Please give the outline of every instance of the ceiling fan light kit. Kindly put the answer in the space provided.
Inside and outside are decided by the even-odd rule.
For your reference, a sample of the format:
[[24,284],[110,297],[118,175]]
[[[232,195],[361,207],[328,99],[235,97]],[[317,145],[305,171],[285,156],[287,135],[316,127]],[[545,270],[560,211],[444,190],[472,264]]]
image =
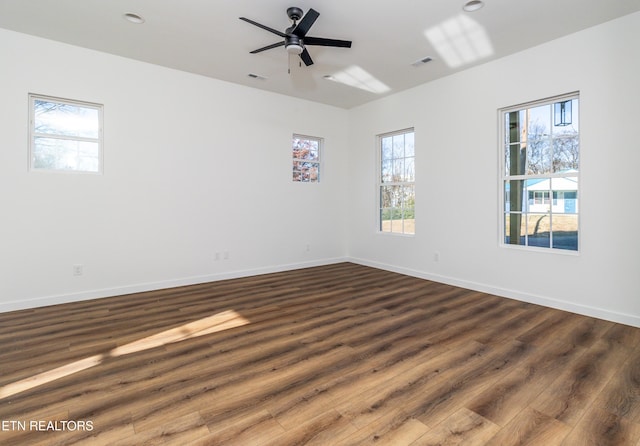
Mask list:
[[301,45],[297,44],[291,44],[286,46],[286,49],[289,54],[299,55],[303,52],[303,48]]
[[291,7],[287,9],[287,15],[293,24],[283,32],[279,31],[245,17],[240,17],[239,19],[277,35],[283,39],[282,41],[251,51],[252,55],[267,50],[283,46],[288,53],[299,56],[306,66],[312,65],[313,61],[306,47],[315,45],[320,46],[350,48],[352,43],[351,41],[307,36],[308,31],[320,15],[317,11],[310,9],[303,17],[303,10],[297,7]]

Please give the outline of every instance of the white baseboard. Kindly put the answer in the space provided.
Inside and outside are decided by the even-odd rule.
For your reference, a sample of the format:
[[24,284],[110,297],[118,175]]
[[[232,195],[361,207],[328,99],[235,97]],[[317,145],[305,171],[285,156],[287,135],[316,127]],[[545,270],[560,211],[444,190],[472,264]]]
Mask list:
[[265,274],[345,262],[350,262],[420,278],[526,302],[637,327],[640,327],[640,316],[621,313],[597,307],[588,306],[575,303],[493,286],[477,282],[415,270],[384,263],[349,257],[338,257],[291,264],[286,264],[197,276],[155,282],[134,284],[104,289],[89,290],[75,293],[47,296],[24,300],[0,303],[0,313],[80,301],[155,290],[217,281]]
[[632,326],[640,328],[640,316],[616,312],[605,309],[547,297],[499,287],[492,286],[487,284],[434,274],[388,264],[356,258],[349,258],[348,261],[354,263],[424,279],[503,297],[579,314]]
[[325,265],[350,261],[346,258],[339,257],[289,264],[285,264],[251,269],[232,271],[206,275],[172,279],[154,282],[134,284],[109,288],[88,290],[75,293],[47,296],[24,300],[0,303],[0,313],[74,302],[122,295],[197,284],[265,274]]

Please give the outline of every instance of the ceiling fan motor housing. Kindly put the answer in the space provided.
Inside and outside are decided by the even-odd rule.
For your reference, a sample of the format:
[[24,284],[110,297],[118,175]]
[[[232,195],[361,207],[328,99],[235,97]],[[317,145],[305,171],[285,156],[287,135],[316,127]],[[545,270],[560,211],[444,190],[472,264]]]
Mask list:
[[303,11],[301,8],[295,7],[289,7],[287,10],[287,14],[290,19],[295,22],[296,21],[300,19],[303,15]]

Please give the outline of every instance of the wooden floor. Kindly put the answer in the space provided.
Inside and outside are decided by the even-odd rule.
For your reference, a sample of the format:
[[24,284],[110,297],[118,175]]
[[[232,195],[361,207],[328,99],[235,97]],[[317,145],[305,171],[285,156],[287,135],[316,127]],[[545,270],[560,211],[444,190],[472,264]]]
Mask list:
[[358,445],[362,444],[391,445],[627,445],[640,446],[640,329],[352,264],[347,263],[179,288],[0,314],[0,445],[161,445]]

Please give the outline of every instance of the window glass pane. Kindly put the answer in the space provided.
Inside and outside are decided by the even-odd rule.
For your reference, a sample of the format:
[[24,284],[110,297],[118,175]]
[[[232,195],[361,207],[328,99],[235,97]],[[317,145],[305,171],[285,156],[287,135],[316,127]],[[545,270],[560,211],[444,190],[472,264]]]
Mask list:
[[524,202],[525,190],[525,180],[510,180],[505,182],[505,212],[518,212],[523,211]]
[[579,167],[579,139],[578,134],[571,134],[569,133],[561,137],[554,139],[553,150],[553,171],[557,173],[560,172],[577,171]]
[[403,175],[404,173],[404,159],[400,158],[402,159],[394,159],[393,164],[393,176],[392,181],[397,182],[404,181]]
[[381,141],[381,146],[382,160],[389,160],[391,159],[393,154],[392,149],[392,137],[384,137]]
[[506,244],[519,245],[525,245],[526,220],[521,213],[505,213],[505,238],[504,240]]
[[401,135],[394,135],[393,138],[393,158],[397,159],[399,158],[403,158],[404,156],[404,140],[405,142],[404,134],[399,134]]
[[527,131],[525,131],[526,127],[526,115],[524,110],[522,111],[518,111],[510,112],[505,114],[506,121],[504,126],[507,130],[505,133],[506,139],[506,143],[509,144],[522,142],[526,142]]
[[393,186],[384,186],[380,188],[380,200],[381,208],[390,208],[392,205],[393,200],[392,199],[393,192],[392,191]]
[[380,226],[379,230],[385,232],[390,232],[391,230],[391,210],[388,208],[382,208],[381,210],[380,221]]
[[526,222],[527,244],[529,246],[544,247],[550,247],[550,214],[527,214]]
[[578,213],[578,177],[565,177],[563,178],[553,178],[551,181],[554,197],[553,210],[554,214],[574,214]]
[[405,161],[405,173],[404,175],[405,181],[414,181],[415,179],[415,160],[412,156],[412,158],[406,158]]
[[415,203],[415,186],[411,185],[401,187],[402,201],[404,207],[414,207]]
[[510,189],[511,189],[510,185],[510,181],[505,181],[504,184],[503,192],[504,200],[504,210],[507,214],[510,210]]
[[415,144],[414,142],[415,138],[415,134],[412,132],[405,134],[405,151],[404,156],[407,157],[411,157],[415,156]]
[[509,168],[508,175],[525,175],[526,159],[526,144],[517,143],[515,144],[510,144],[508,148],[508,152],[507,156],[509,160],[507,164],[508,164]]
[[305,182],[312,182],[319,181],[319,164],[315,163],[309,162],[294,161],[293,166],[293,177],[294,181]]
[[99,168],[99,146],[97,142],[91,142],[52,138],[36,137],[33,142],[32,155],[33,156],[32,165],[34,169],[47,169],[96,172]]
[[578,249],[578,214],[554,214],[553,217],[552,227],[553,241],[553,248],[561,249],[574,250]]
[[36,133],[45,134],[70,136],[88,138],[99,138],[99,114],[97,109],[82,106],[56,102],[49,102],[44,100],[34,99],[34,129]]
[[308,153],[307,158],[309,160],[318,160],[319,156],[318,155],[318,150],[316,149],[310,149]]
[[531,138],[526,148],[526,167],[527,165],[526,174],[529,175],[534,175],[538,174],[549,173],[551,169],[551,153],[550,140],[548,137],[543,139],[535,139]]
[[392,180],[392,161],[390,160],[382,160],[381,178],[382,176],[381,181],[384,182],[391,182]]
[[504,160],[503,158],[504,164],[504,174],[506,175],[510,175],[511,173],[511,168],[510,164],[511,154],[510,156],[511,150],[509,145],[505,145],[504,150]]
[[415,186],[405,186],[403,189],[403,204],[402,202],[403,210],[402,214],[403,226],[403,232],[406,234],[415,234]]
[[524,111],[528,116],[528,125],[527,129],[528,133],[528,140],[535,139],[541,139],[548,138],[551,133],[551,105],[547,104],[531,108]]

